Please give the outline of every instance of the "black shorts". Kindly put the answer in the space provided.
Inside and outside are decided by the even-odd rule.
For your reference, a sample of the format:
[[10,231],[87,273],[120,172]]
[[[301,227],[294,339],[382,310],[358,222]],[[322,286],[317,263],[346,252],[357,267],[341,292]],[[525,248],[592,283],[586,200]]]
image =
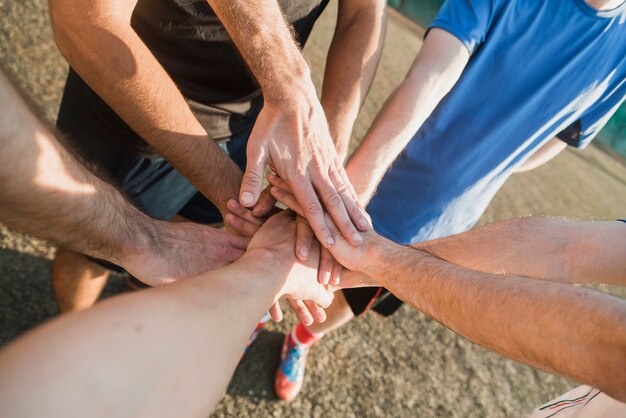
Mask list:
[[402,306],[403,302],[397,298],[386,289],[377,287],[364,287],[366,288],[344,289],[343,292],[346,300],[355,316],[361,315],[371,309],[373,311],[385,317],[389,316],[398,310]]

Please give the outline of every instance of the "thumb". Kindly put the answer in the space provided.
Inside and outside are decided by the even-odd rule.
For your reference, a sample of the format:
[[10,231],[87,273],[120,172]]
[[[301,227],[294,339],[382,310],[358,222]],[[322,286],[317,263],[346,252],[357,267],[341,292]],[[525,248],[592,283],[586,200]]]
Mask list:
[[245,207],[251,207],[255,205],[258,200],[262,190],[266,159],[265,154],[265,150],[262,148],[250,147],[248,149],[246,170],[242,182],[240,190],[240,203]]

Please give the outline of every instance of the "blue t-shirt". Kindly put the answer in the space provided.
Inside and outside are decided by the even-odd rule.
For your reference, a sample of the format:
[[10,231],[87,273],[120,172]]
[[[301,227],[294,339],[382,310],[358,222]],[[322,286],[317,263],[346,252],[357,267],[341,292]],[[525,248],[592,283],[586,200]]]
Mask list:
[[368,208],[376,230],[394,241],[405,244],[436,238],[468,230],[476,223],[495,194],[517,167],[555,135],[572,146],[583,148],[588,144],[626,98],[626,3],[611,11],[598,11],[580,0],[448,0],[430,27],[444,29],[459,39],[470,51],[471,57],[460,79],[417,132],[382,180]]

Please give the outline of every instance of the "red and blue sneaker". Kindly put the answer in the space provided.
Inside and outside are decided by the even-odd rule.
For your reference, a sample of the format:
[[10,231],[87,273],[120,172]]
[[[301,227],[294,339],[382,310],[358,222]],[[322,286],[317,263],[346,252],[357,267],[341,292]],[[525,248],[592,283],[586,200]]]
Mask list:
[[281,399],[287,401],[291,401],[297,396],[303,385],[306,362],[310,347],[322,337],[313,334],[300,322],[289,334],[285,336],[281,352],[281,358],[275,379],[275,391],[277,396]]
[[267,312],[266,312],[263,317],[262,317],[254,330],[250,336],[249,339],[243,349],[243,352],[241,357],[243,358],[248,349],[258,336],[262,330],[263,328],[271,318],[269,313]]

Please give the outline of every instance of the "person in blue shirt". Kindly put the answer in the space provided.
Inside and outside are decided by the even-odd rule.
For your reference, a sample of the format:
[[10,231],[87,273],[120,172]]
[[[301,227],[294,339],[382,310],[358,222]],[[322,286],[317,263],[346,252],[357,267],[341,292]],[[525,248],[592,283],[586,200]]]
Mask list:
[[[533,168],[551,159],[568,145],[584,149],[626,98],[626,2],[622,0],[448,0],[428,29],[423,46],[405,79],[387,101],[347,167],[347,172],[362,204],[366,205],[376,232],[400,244],[411,244],[463,232],[474,226],[496,193],[512,173]],[[344,324],[370,307],[379,313],[390,314],[402,303],[382,288],[366,288],[345,291],[337,295],[324,323],[307,327],[300,323],[286,338],[276,380],[276,391],[282,399],[293,399],[301,388],[307,349],[324,334]],[[334,283],[337,270],[325,256],[319,272],[320,281]]]

